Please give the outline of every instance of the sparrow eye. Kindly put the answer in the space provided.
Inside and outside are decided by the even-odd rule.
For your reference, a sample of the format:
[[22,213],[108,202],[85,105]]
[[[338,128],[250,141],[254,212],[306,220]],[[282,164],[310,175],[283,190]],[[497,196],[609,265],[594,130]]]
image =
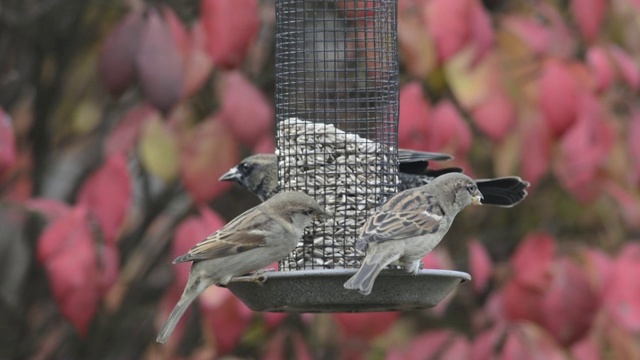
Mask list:
[[474,193],[476,190],[476,185],[474,184],[468,184],[467,187],[467,191],[468,189],[469,193]]
[[240,170],[245,173],[249,171],[251,167],[250,166],[248,163],[245,162],[240,164]]

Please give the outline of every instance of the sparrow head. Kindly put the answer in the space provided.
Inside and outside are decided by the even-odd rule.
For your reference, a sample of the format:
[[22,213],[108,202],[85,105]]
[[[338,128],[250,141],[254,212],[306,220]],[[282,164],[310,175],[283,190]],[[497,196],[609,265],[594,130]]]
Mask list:
[[275,154],[255,154],[244,159],[237,165],[224,174],[218,179],[221,181],[230,181],[235,182],[258,196],[263,201],[272,196],[278,192],[277,175],[277,159]]
[[295,225],[304,227],[308,225],[312,219],[321,220],[329,217],[328,213],[311,197],[303,192],[293,191],[288,191],[277,194],[263,204],[272,208]]
[[459,211],[471,204],[476,205],[481,205],[483,197],[474,180],[467,176],[461,173],[448,173],[436,178],[431,183],[440,189],[448,200],[447,202],[453,205]]

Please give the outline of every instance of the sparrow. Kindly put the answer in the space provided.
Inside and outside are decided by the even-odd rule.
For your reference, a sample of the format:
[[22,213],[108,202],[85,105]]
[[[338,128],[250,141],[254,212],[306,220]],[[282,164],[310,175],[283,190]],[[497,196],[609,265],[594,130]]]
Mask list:
[[[280,191],[277,179],[277,159],[275,154],[256,154],[246,158],[219,178],[220,181],[234,181],[259,197],[262,202]],[[398,149],[399,165],[399,191],[417,187],[427,184],[435,178],[451,173],[463,173],[462,168],[454,167],[435,170],[429,168],[429,161],[444,161],[454,159],[449,155],[445,154]],[[528,182],[516,176],[476,180],[477,185],[484,198],[483,204],[501,207],[513,207],[522,201],[527,195]]]
[[370,294],[376,278],[382,269],[394,262],[399,261],[409,273],[415,274],[419,271],[421,259],[437,245],[448,231],[457,214],[470,204],[481,205],[483,197],[474,180],[463,174],[454,172],[437,177],[425,185],[400,192],[393,196],[369,217],[360,230],[360,235],[355,248],[368,251],[359,269],[344,285],[345,289],[357,290],[364,295]]
[[185,254],[176,258],[172,263],[192,262],[188,282],[179,301],[172,311],[156,339],[160,343],[165,343],[186,310],[196,297],[211,285],[226,286],[233,277],[246,274],[252,271],[261,269],[284,258],[292,252],[303,234],[305,228],[311,223],[313,218],[325,218],[327,214],[314,199],[304,193],[291,191],[280,193],[241,214],[226,225],[193,247]]

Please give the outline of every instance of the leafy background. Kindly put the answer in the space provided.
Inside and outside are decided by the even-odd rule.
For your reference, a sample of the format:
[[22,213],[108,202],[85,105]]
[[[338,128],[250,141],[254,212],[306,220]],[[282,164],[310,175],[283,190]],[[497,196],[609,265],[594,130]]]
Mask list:
[[[475,278],[434,309],[403,313],[297,315],[252,313],[225,289],[212,287],[202,296],[165,347],[154,343],[155,333],[176,301],[188,277],[188,265],[171,266],[170,260],[257,202],[249,193],[216,179],[247,154],[274,151],[273,60],[274,0],[105,1],[41,0],[4,0],[0,9],[0,283],[0,358],[65,359],[100,358],[135,359],[175,358],[418,359],[639,359],[640,351],[640,244],[637,240],[640,223],[640,67],[640,2],[636,0],[529,1],[475,0],[399,0],[399,39],[401,63],[401,114],[399,140],[402,147],[451,153],[466,171],[478,177],[519,174],[533,184],[528,199],[513,209],[479,208],[464,211],[441,246],[425,258],[425,266],[469,271]],[[358,0],[357,6],[367,12],[372,3]]]

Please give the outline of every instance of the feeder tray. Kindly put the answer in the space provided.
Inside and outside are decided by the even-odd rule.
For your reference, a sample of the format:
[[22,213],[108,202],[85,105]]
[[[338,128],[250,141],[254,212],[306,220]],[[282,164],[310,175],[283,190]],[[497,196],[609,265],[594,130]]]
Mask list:
[[356,291],[343,288],[343,283],[355,273],[354,269],[334,269],[330,270],[310,270],[267,272],[263,273],[263,282],[246,282],[241,278],[233,279],[227,287],[253,311],[278,312],[367,312],[423,309],[435,306],[461,282],[472,280],[468,273],[448,270],[421,270],[414,276],[402,270],[383,270],[376,279],[372,293],[366,296]]

